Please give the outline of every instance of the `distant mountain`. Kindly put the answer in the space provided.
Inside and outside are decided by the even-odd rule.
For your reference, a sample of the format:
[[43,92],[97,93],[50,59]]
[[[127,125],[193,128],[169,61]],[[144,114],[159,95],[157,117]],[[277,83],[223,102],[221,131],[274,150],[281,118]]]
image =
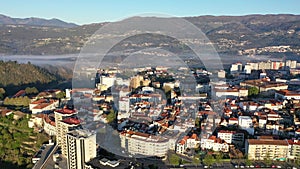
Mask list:
[[[256,54],[273,55],[281,57],[284,55],[300,56],[300,15],[280,14],[278,15],[257,15],[235,16],[208,16],[186,17],[184,18],[195,25],[203,31],[213,44],[218,52],[221,53],[236,55],[249,55]],[[61,54],[79,53],[83,46],[94,33],[106,23],[93,24],[78,26],[74,26],[70,28],[63,28],[48,26],[38,27],[40,26],[31,26],[28,24],[21,24],[0,25],[0,54],[30,54],[34,55]],[[151,38],[142,36],[138,39],[136,38],[126,42],[121,46],[114,49],[122,50],[129,46],[137,48],[143,45],[145,40],[151,41]],[[164,39],[158,40],[155,36],[156,40],[152,47],[161,46],[159,43],[163,44]],[[5,21],[0,16],[0,23]],[[7,20],[5,23],[9,23]]]
[[20,19],[22,18],[13,18],[3,15],[0,14],[0,24],[7,25],[23,25],[38,26],[55,27],[68,28],[72,28],[77,26],[79,26],[73,23],[69,23],[62,21],[58,19],[47,19],[35,18],[35,17]]

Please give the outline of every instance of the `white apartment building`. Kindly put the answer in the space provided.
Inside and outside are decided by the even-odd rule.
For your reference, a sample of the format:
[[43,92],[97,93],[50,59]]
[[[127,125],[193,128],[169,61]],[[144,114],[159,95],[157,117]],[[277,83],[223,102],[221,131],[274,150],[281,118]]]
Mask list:
[[68,169],[85,169],[85,163],[96,157],[96,134],[88,131],[80,129],[81,130],[74,130],[66,134],[67,155],[66,157],[67,159],[67,163]]
[[54,113],[55,117],[56,133],[56,138],[58,146],[60,146],[62,149],[62,153],[65,157],[67,155],[66,138],[66,134],[74,128],[79,125],[80,121],[77,119],[71,117],[78,113],[77,112],[76,110],[72,110],[64,108],[62,109],[56,110]]
[[116,78],[117,77],[111,76],[113,77],[107,76],[101,76],[100,79],[100,84],[102,85],[106,85],[108,88],[114,85]]
[[118,103],[119,105],[118,104],[119,108],[119,111],[125,111],[123,112],[128,113],[130,109],[130,99],[127,95],[127,97],[122,97],[120,98]]
[[121,146],[124,150],[130,154],[138,156],[149,156],[164,157],[169,149],[169,139],[162,137],[153,136],[149,134],[137,132],[129,131],[128,132],[124,132],[120,133]]
[[240,146],[244,144],[244,133],[235,131],[223,130],[222,130],[218,132],[218,138],[220,138],[225,141],[229,144],[233,144],[238,145]]
[[254,133],[254,131],[252,119],[250,116],[239,116],[238,119],[238,123],[239,127],[247,131],[249,134],[253,135]]
[[230,69],[230,73],[233,74],[239,72],[243,71],[242,70],[242,63],[238,62],[233,64],[232,64]]

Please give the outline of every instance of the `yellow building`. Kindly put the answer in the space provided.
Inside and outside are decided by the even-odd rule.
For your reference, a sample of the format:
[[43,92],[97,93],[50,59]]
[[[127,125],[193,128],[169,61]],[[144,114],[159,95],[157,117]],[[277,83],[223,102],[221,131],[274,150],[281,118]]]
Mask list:
[[277,140],[266,138],[263,138],[259,139],[248,139],[246,142],[246,151],[249,160],[264,160],[268,159],[273,160],[278,160],[285,161],[288,156],[289,149],[289,145],[287,140]]

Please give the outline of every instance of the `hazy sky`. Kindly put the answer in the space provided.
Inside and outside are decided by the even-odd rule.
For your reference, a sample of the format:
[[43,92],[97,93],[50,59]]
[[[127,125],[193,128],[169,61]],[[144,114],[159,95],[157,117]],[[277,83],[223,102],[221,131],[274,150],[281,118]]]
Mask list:
[[39,17],[48,19],[57,18],[69,22],[73,22],[79,24],[85,24],[108,21],[114,21],[123,19],[127,17],[140,15],[144,13],[164,14],[174,16],[188,16],[211,15],[235,15],[258,14],[277,14],[281,13],[300,14],[300,0],[146,0],[78,0],[0,0],[0,13],[6,15],[13,17],[25,18],[28,17]]

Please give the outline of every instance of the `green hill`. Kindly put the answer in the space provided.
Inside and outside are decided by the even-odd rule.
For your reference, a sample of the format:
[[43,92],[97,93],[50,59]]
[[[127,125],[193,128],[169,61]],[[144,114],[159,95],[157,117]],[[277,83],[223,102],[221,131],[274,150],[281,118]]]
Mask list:
[[57,77],[45,69],[31,64],[30,63],[24,64],[17,63],[16,61],[10,61],[6,62],[0,61],[0,86],[2,87],[13,86],[17,86],[29,84],[46,84],[57,80]]

